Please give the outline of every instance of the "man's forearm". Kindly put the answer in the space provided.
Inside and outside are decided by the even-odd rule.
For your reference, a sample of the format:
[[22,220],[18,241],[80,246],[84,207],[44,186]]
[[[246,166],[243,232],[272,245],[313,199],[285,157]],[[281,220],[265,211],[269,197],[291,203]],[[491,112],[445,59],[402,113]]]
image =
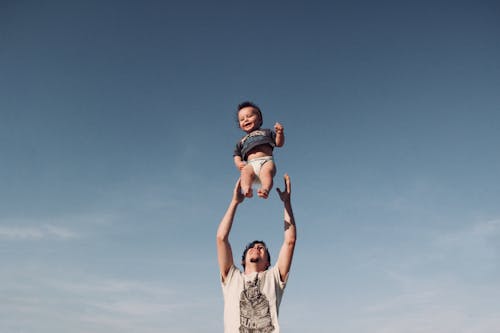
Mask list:
[[225,214],[222,219],[219,225],[217,232],[217,240],[220,241],[227,241],[233,222],[236,211],[239,203],[237,201],[233,200],[232,200],[227,209]]
[[284,222],[285,242],[292,242],[294,243],[296,239],[296,228],[295,221],[292,208],[291,203],[290,201],[286,201],[284,204]]
[[278,258],[277,264],[280,274],[281,281],[286,281],[291,266],[296,240],[296,227],[293,213],[291,205],[289,200],[284,200],[284,240]]

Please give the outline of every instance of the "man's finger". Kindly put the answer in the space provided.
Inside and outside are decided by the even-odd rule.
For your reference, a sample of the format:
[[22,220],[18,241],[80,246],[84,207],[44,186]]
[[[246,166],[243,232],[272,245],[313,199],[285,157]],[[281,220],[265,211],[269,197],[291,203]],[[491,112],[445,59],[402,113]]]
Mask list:
[[241,189],[241,178],[238,178],[238,179],[235,185],[235,190],[240,191]]
[[286,174],[285,173],[284,178],[286,189],[286,190],[289,194],[291,191],[291,185],[290,178],[288,174]]

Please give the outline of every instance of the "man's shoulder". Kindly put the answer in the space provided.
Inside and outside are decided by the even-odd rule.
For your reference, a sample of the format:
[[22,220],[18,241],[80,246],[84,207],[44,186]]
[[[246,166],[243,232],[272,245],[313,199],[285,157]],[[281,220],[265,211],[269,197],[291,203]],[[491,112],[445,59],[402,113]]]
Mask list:
[[227,274],[226,281],[232,278],[233,276],[238,275],[243,275],[243,272],[237,267],[233,264],[229,269],[229,270]]

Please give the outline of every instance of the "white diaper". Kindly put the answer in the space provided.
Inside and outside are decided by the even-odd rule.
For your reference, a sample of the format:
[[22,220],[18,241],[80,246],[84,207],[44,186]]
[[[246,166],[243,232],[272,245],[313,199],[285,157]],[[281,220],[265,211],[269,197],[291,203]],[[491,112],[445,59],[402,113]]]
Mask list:
[[263,156],[265,157],[261,157],[250,160],[247,163],[251,165],[253,169],[256,176],[254,182],[256,183],[260,183],[260,179],[259,176],[262,165],[269,161],[273,161],[273,157],[271,156]]

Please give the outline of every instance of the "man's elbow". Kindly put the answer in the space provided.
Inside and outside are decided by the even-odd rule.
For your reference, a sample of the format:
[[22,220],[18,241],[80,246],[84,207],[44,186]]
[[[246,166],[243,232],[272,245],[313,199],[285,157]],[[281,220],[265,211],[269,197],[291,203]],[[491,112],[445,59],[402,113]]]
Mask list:
[[228,236],[226,234],[220,233],[218,232],[216,235],[216,239],[217,243],[227,243],[228,239]]
[[291,237],[287,237],[287,239],[285,241],[286,246],[291,247],[289,248],[294,248],[296,243],[296,236],[289,236]]

